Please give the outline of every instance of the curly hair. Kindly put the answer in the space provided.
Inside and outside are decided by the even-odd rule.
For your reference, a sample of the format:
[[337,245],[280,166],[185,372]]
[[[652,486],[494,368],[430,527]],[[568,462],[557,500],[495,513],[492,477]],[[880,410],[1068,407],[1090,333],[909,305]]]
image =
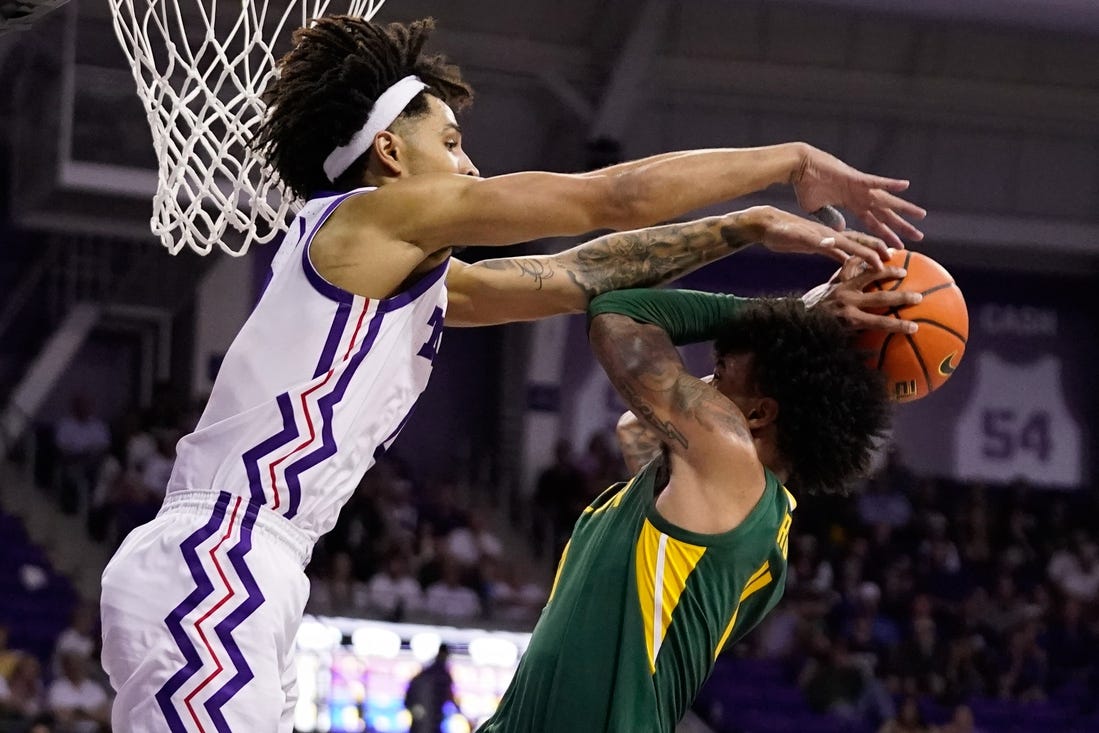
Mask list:
[[836,317],[818,310],[807,310],[798,298],[764,298],[750,301],[717,337],[714,346],[718,355],[752,353],[752,379],[762,394],[775,399],[780,407],[776,421],[778,451],[791,466],[790,484],[811,493],[848,493],[851,482],[868,471],[876,440],[890,427],[891,407],[883,376],[865,364],[860,354],[851,346],[851,334]]
[[330,182],[323,170],[324,159],[336,148],[346,144],[363,125],[378,96],[403,77],[415,74],[428,86],[406,106],[401,118],[418,117],[430,111],[425,94],[432,94],[457,110],[472,102],[472,88],[461,79],[460,70],[440,55],[422,55],[422,50],[436,24],[429,18],[408,23],[376,24],[354,16],[328,16],[294,32],[292,49],[279,60],[278,75],[261,95],[269,113],[250,144],[278,174],[293,194],[305,198],[325,189],[348,190],[360,184],[369,153],[364,154],[334,182]]

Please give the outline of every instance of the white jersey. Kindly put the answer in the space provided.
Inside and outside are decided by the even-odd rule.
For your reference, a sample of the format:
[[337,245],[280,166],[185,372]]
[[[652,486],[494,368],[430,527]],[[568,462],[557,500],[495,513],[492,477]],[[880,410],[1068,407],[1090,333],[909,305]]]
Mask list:
[[180,440],[168,491],[223,491],[249,498],[286,517],[315,540],[334,526],[339,512],[366,471],[397,436],[428,381],[440,343],[447,300],[445,277],[449,259],[430,271],[405,292],[388,299],[369,299],[347,292],[322,279],[309,260],[309,246],[319,227],[346,198],[372,189],[359,190],[309,201],[295,219],[272,263],[272,273],[261,299],[226,353],[206,407],[195,431]]

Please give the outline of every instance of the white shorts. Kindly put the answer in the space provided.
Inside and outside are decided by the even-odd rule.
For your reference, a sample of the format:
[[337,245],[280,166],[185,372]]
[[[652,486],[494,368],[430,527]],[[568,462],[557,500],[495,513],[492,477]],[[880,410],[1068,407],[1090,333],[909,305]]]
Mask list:
[[102,587],[103,664],[117,693],[112,714],[112,729],[129,733],[197,733],[291,732],[296,695],[293,644],[310,588],[303,570],[312,548],[310,538],[287,520],[245,497],[222,492],[177,492],[168,495],[157,518],[130,533],[103,572]]

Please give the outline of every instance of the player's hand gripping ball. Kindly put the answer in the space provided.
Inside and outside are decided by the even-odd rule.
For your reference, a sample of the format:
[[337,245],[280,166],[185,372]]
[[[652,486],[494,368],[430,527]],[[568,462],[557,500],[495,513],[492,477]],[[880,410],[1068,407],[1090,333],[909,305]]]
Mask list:
[[968,312],[963,295],[946,269],[926,255],[908,250],[897,250],[885,264],[905,268],[907,275],[900,279],[876,281],[867,287],[866,292],[884,289],[920,292],[924,296],[920,303],[885,310],[883,314],[918,323],[919,327],[915,334],[887,333],[880,330],[864,330],[856,337],[856,348],[866,352],[869,365],[885,374],[890,394],[895,401],[904,402],[920,399],[944,384],[957,368],[964,354],[969,332]]

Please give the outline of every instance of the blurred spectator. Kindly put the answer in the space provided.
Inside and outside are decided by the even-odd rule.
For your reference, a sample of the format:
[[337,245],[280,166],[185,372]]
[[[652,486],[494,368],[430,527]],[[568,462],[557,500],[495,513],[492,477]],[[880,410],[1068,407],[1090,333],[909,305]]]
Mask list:
[[1080,560],[1075,549],[1084,545],[1087,540],[1085,535],[1081,532],[1074,532],[1071,537],[1061,537],[1055,538],[1056,546],[1046,566],[1046,573],[1049,580],[1053,582],[1055,586],[1063,590],[1065,578],[1071,574],[1080,573]]
[[931,733],[932,730],[924,720],[916,697],[909,696],[903,699],[898,710],[896,717],[889,720],[879,729],[879,733]]
[[139,412],[135,410],[129,410],[120,418],[116,432],[116,437],[123,447],[125,467],[132,470],[140,471],[146,462],[157,450],[157,441],[151,432],[146,429],[144,422]]
[[381,529],[387,545],[410,545],[414,542],[419,522],[419,511],[412,499],[412,483],[397,474],[390,464],[383,464],[382,470],[384,477],[379,484],[377,499],[378,512],[382,523]]
[[794,654],[798,637],[798,631],[804,611],[799,607],[800,603],[788,594],[785,603],[781,604],[763,619],[760,626],[753,634],[757,652],[761,657],[776,659],[787,659]]
[[533,509],[531,547],[537,557],[542,557],[545,552],[547,529],[554,557],[559,554],[578,516],[571,511],[579,503],[590,503],[589,490],[585,474],[576,464],[573,457],[571,443],[567,440],[559,440],[555,446],[554,462],[541,471],[533,498]]
[[827,559],[821,557],[819,551],[819,541],[815,536],[807,534],[798,534],[792,543],[791,564],[788,574],[788,588],[817,593],[824,593],[833,591],[834,575],[832,565]]
[[57,421],[54,432],[54,439],[58,454],[58,486],[62,510],[67,513],[74,514],[90,500],[95,485],[100,464],[110,445],[110,432],[105,422],[94,414],[90,399],[84,395],[76,395],[71,399],[69,412]]
[[521,581],[515,577],[514,566],[499,558],[489,558],[484,561],[481,567],[481,594],[487,616],[495,620],[532,622],[536,619],[547,598],[546,589],[540,584],[532,580]]
[[341,552],[348,553],[352,558],[357,577],[368,577],[375,571],[382,543],[386,540],[383,519],[379,506],[378,496],[385,478],[380,476],[376,466],[368,472],[360,482],[349,501],[340,512],[334,529],[322,538],[315,557],[319,561],[325,556]]
[[435,485],[430,495],[430,499],[421,513],[421,521],[430,525],[435,536],[445,537],[453,530],[459,527],[467,526],[469,522],[468,512],[459,505],[457,499],[457,486],[452,482],[443,482]]
[[130,462],[126,455],[125,445],[117,438],[112,444],[112,449],[102,463],[93,497],[90,525],[93,537],[99,541],[108,540],[116,547],[130,531],[154,518],[161,504],[164,492],[152,493],[146,490],[141,473],[147,456],[140,462]]
[[396,552],[390,555],[385,568],[373,576],[366,585],[366,602],[369,607],[376,610],[392,621],[402,621],[406,614],[419,612],[424,604],[423,592],[419,583],[411,573],[407,553]]
[[1084,604],[1074,598],[1066,598],[1061,605],[1056,618],[1049,626],[1043,645],[1048,653],[1048,665],[1051,683],[1055,688],[1070,681],[1086,681],[1090,666],[1093,665],[1099,653],[1099,641],[1096,636],[1095,629],[1086,624],[1084,616]]
[[17,650],[8,648],[10,636],[10,631],[6,625],[0,623],[0,677],[6,678],[10,678],[23,653]]
[[66,654],[78,656],[88,661],[92,660],[97,647],[96,632],[96,615],[94,607],[86,603],[82,603],[75,608],[72,615],[70,624],[58,637],[54,645],[53,658],[53,675],[61,674],[61,657]]
[[899,527],[907,525],[912,515],[912,507],[904,492],[904,487],[912,485],[910,480],[890,481],[886,474],[876,479],[869,481],[866,489],[857,497],[856,504],[859,517],[867,526],[885,525],[891,527]]
[[367,605],[367,590],[365,585],[354,577],[352,560],[347,552],[338,552],[331,556],[328,577],[313,581],[310,596],[310,608],[314,613],[332,615],[351,615],[361,612]]
[[29,654],[20,654],[16,663],[7,678],[8,696],[7,708],[12,714],[26,718],[31,718],[42,712],[45,704],[44,687],[41,670],[41,666],[36,658]]
[[1048,665],[1046,654],[1037,644],[1038,625],[1033,622],[1028,622],[1015,629],[1009,639],[1006,657],[1000,667],[1004,671],[999,680],[999,693],[1002,698],[1024,701],[1045,700],[1044,688]]
[[467,526],[454,527],[446,537],[446,553],[466,569],[478,566],[484,559],[497,559],[501,556],[503,548],[499,538],[487,528],[483,516],[478,513],[470,513]]
[[975,634],[950,640],[947,652],[947,662],[944,674],[944,699],[948,701],[968,700],[987,693],[987,681],[991,671],[983,638]]
[[461,584],[462,573],[459,564],[445,557],[441,567],[441,579],[430,585],[427,589],[425,601],[425,611],[451,621],[471,620],[480,616],[482,609],[477,594],[471,589]]
[[1009,630],[1023,620],[1024,608],[1022,601],[1017,592],[1015,582],[1011,575],[1005,572],[996,577],[994,592],[983,613],[984,622],[987,628],[992,632],[994,641],[1006,639]]
[[453,681],[447,665],[449,650],[446,644],[440,644],[439,650],[434,661],[425,667],[410,680],[405,697],[404,706],[409,712],[412,720],[409,733],[438,733],[441,729],[446,716],[446,706],[455,704],[453,689]]
[[30,722],[29,726],[26,730],[26,733],[55,733],[56,730],[54,717],[47,713],[36,715]]
[[1089,540],[1080,543],[1079,550],[1075,563],[1069,565],[1062,571],[1060,579],[1060,588],[1068,596],[1085,603],[1090,603],[1099,599],[1099,543]]
[[96,733],[104,729],[109,725],[110,715],[109,699],[105,690],[87,676],[87,660],[82,656],[70,653],[61,655],[62,674],[50,685],[47,697],[49,710],[56,717],[59,730],[68,733]]
[[578,496],[573,503],[571,516],[575,519],[583,509],[594,497],[614,483],[626,479],[629,475],[617,450],[612,447],[612,443],[605,432],[595,432],[589,439],[586,454],[579,460],[579,468],[584,475],[588,486],[587,496],[581,500]]
[[175,431],[163,430],[157,433],[155,440],[156,450],[145,458],[140,474],[142,487],[149,497],[150,502],[159,505],[163,500],[172,471],[175,459],[176,445],[180,435]]
[[898,682],[900,691],[907,695],[941,695],[945,689],[945,675],[947,655],[939,639],[936,622],[929,616],[921,616],[913,619],[909,638],[897,648],[891,669]]
[[976,726],[972,710],[966,705],[958,705],[953,710],[951,719],[946,723],[938,728],[939,733],[982,733]]
[[803,669],[799,681],[809,705],[814,711],[825,712],[856,724],[879,722],[892,714],[892,704],[887,693],[849,653],[846,641],[841,639],[830,642],[819,638],[819,650]]

